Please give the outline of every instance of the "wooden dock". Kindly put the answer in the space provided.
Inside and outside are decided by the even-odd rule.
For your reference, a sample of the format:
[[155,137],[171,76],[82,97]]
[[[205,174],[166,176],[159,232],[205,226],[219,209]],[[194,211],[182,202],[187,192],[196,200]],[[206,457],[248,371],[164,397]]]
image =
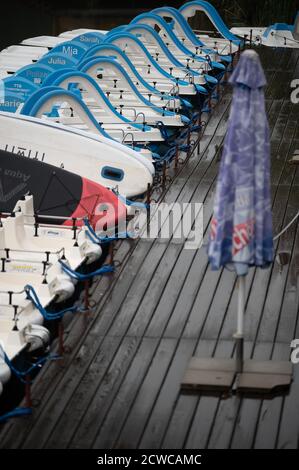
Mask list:
[[[210,397],[181,393],[180,384],[191,355],[225,358],[231,357],[234,349],[232,338],[236,323],[236,276],[229,271],[211,272],[204,247],[197,251],[184,250],[184,244],[175,240],[142,240],[120,242],[114,258],[122,263],[113,278],[105,277],[92,285],[92,301],[96,303],[96,311],[87,318],[79,314],[69,323],[65,333],[65,343],[70,349],[63,360],[47,364],[36,379],[33,387],[34,411],[32,417],[13,419],[0,429],[0,448],[50,448],[141,449],[266,448],[299,448],[299,366],[294,366],[294,382],[288,395],[270,400],[218,396]],[[277,262],[269,270],[252,270],[247,280],[246,356],[259,359],[288,360],[291,352],[290,342],[299,336],[299,229],[296,223],[276,245],[277,252],[288,252],[291,262],[282,268]],[[287,163],[299,147],[299,106],[290,102],[292,78],[299,78],[299,51],[260,49],[268,80],[266,95],[271,128],[274,229],[276,234],[297,214],[299,203],[299,169]],[[180,170],[169,186],[164,196],[164,202],[204,202],[204,225],[206,231],[211,218],[219,160],[219,149],[225,137],[231,99],[228,87],[211,116],[200,144],[200,148]]]

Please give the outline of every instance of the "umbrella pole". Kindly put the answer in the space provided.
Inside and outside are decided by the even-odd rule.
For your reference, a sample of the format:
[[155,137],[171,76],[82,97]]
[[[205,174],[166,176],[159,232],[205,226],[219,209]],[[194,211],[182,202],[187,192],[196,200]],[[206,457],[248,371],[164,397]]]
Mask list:
[[244,357],[244,325],[245,303],[245,291],[246,285],[245,276],[239,276],[238,281],[238,308],[237,327],[237,331],[235,335],[236,343],[236,369],[237,373],[243,373]]

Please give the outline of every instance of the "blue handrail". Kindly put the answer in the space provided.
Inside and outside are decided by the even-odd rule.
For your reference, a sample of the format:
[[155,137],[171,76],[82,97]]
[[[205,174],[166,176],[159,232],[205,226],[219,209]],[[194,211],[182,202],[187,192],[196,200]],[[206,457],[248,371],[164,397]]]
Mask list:
[[4,423],[10,419],[16,417],[32,415],[32,408],[26,407],[22,407],[24,408],[15,408],[15,409],[0,416],[0,423]]
[[32,285],[26,285],[24,289],[26,293],[27,297],[27,299],[31,301],[35,307],[40,313],[46,321],[52,321],[60,319],[68,312],[73,313],[78,310],[78,307],[74,306],[65,309],[58,312],[50,312],[48,311],[43,307],[35,290]]
[[83,281],[91,279],[94,277],[114,272],[115,270],[114,266],[108,265],[104,266],[101,268],[91,273],[86,274],[82,274],[78,272],[73,270],[65,263],[60,259],[59,262],[61,264],[62,270],[72,278],[79,281]]
[[238,39],[235,35],[232,34],[225,24],[221,17],[217,11],[209,2],[201,0],[197,0],[195,1],[189,2],[183,5],[179,9],[180,13],[185,17],[185,16],[189,10],[195,13],[197,10],[202,11],[208,16],[215,26],[221,35],[226,39],[230,40],[237,45],[242,44],[242,41]]

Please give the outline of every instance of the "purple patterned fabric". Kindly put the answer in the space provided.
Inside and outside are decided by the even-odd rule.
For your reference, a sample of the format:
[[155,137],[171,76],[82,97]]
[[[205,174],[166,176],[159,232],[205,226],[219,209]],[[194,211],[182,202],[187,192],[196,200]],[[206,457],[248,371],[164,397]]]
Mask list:
[[274,255],[272,223],[270,179],[270,151],[269,128],[265,108],[264,91],[262,87],[266,84],[265,76],[257,53],[253,51],[244,51],[230,81],[234,87],[233,101],[218,179],[215,201],[214,216],[212,221],[208,254],[212,269],[216,270],[223,266],[231,264],[235,269],[238,275],[246,275],[250,266],[266,267],[273,262]]

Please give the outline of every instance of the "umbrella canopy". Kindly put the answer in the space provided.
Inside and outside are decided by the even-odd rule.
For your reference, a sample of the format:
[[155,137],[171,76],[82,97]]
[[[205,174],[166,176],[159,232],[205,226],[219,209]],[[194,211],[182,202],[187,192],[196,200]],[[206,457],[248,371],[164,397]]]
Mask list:
[[249,267],[256,266],[264,268],[273,262],[274,255],[271,206],[270,171],[270,150],[269,127],[265,107],[264,88],[266,80],[258,54],[251,49],[242,54],[240,60],[231,77],[230,82],[234,88],[232,107],[224,147],[217,186],[213,221],[212,219],[208,256],[213,270],[231,264],[240,276],[247,274]]

